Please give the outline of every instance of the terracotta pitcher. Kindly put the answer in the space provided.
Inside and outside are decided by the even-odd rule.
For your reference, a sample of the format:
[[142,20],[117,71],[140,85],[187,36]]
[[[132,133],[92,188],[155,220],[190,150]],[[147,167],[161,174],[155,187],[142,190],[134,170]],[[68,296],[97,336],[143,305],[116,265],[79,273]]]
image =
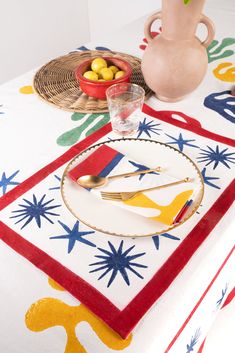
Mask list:
[[[189,4],[185,5],[183,0],[162,0],[162,10],[149,17],[145,25],[145,36],[148,41],[148,45],[144,53],[142,61],[142,70],[146,83],[155,93],[158,98],[163,101],[174,102],[180,100],[194,90],[201,82],[206,73],[208,63],[208,59],[206,49],[214,38],[214,26],[211,20],[202,14],[202,10],[206,0],[192,0]],[[202,43],[195,35],[197,27],[199,23],[205,24],[208,31],[208,36]],[[151,27],[153,22],[158,19],[162,20],[162,33],[153,39],[151,32]]]

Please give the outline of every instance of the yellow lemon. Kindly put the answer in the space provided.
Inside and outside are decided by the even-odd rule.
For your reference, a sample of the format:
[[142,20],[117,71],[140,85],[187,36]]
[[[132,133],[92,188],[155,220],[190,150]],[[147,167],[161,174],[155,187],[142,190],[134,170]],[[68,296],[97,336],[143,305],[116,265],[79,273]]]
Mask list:
[[111,69],[114,75],[119,71],[118,67],[117,67],[113,65],[112,65],[107,68]]
[[84,77],[90,80],[98,81],[96,80],[98,80],[98,76],[95,72],[91,71],[86,71],[83,75]]
[[112,70],[108,68],[102,68],[100,71],[100,73],[103,79],[106,80],[112,80],[114,75]]
[[103,79],[98,79],[98,81],[106,81]]
[[91,68],[95,73],[99,73],[102,68],[107,68],[107,64],[106,60],[101,57],[97,57],[99,58],[94,59],[91,64]]
[[115,79],[121,78],[125,73],[124,71],[118,71],[115,75]]

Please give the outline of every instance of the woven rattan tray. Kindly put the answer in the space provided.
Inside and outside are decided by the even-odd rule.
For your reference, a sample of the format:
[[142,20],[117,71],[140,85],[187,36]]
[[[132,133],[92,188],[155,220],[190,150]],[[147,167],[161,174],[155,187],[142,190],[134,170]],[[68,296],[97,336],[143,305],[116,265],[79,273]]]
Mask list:
[[35,92],[45,101],[61,109],[68,111],[86,113],[100,113],[108,111],[106,100],[100,100],[88,96],[82,92],[79,86],[79,82],[76,80],[74,72],[76,67],[83,61],[91,57],[100,56],[105,56],[120,57],[126,60],[131,64],[133,71],[131,78],[131,82],[135,83],[143,87],[146,93],[146,97],[151,96],[151,91],[145,83],[141,70],[141,60],[138,58],[124,53],[108,51],[93,51],[74,52],[64,56],[59,57],[42,66],[35,75],[33,84]]

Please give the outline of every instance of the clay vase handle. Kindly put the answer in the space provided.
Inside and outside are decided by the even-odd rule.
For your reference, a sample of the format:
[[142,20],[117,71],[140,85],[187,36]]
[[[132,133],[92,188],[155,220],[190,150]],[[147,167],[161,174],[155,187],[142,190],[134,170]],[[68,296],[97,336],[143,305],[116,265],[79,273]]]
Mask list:
[[148,42],[151,42],[153,39],[151,32],[151,27],[154,21],[158,19],[161,19],[162,17],[162,12],[160,11],[150,16],[147,20],[145,24],[144,29],[145,38],[146,38]]
[[215,29],[214,24],[207,16],[203,15],[202,14],[199,22],[205,24],[207,28],[208,32],[208,35],[205,41],[202,42],[202,45],[206,48],[208,47],[214,38],[215,34]]

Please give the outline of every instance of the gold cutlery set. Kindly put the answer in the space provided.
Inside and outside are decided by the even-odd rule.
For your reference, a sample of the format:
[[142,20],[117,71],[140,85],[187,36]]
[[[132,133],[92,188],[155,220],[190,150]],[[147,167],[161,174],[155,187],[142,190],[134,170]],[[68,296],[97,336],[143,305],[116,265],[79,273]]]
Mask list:
[[[158,167],[152,169],[148,169],[140,171],[125,173],[108,177],[103,177],[92,175],[85,175],[78,178],[77,182],[80,186],[91,189],[92,188],[97,188],[106,185],[109,181],[120,178],[135,176],[148,173],[155,172],[161,172],[162,168],[158,166]],[[153,190],[162,189],[168,187],[173,186],[184,183],[190,182],[193,180],[187,176],[186,178],[173,182],[148,188],[138,190],[131,192],[109,192],[101,191],[101,195],[102,199],[106,200],[115,201],[126,201],[138,195],[139,193]]]

